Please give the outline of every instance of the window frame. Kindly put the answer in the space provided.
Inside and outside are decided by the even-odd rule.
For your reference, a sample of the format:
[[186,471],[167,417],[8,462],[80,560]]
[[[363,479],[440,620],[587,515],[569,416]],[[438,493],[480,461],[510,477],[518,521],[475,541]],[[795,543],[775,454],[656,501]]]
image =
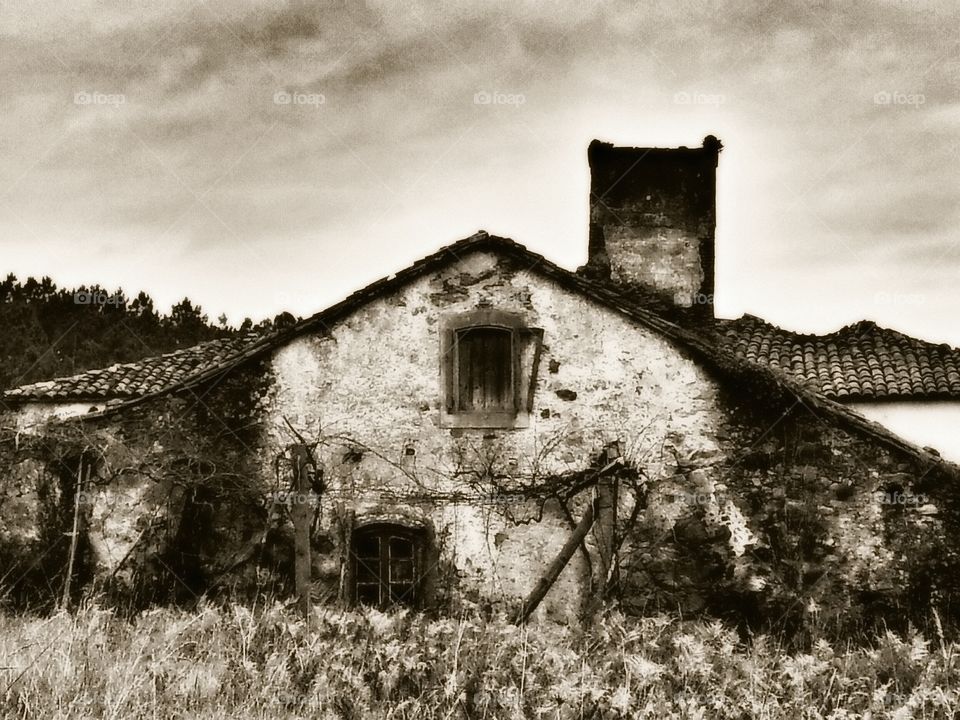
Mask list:
[[[494,309],[481,309],[475,311],[446,315],[441,320],[440,372],[442,393],[440,427],[445,428],[519,428],[528,426],[529,411],[521,405],[521,334],[527,329],[521,315]],[[460,360],[458,352],[458,334],[468,330],[490,328],[508,331],[510,335],[510,367],[512,410],[501,411],[479,410],[460,410],[459,385]]]
[[[428,538],[424,530],[388,522],[378,522],[367,524],[354,529],[351,535],[349,553],[350,571],[350,602],[355,606],[363,605],[383,609],[394,607],[410,607],[419,610],[424,604],[427,560],[426,551]],[[391,539],[401,539],[412,544],[412,550],[410,560],[412,560],[411,579],[409,583],[412,595],[408,600],[394,599],[392,586],[400,583],[393,582],[391,576],[393,569],[390,545]],[[360,582],[359,564],[365,560],[359,556],[357,548],[359,540],[376,538],[378,542],[378,556],[375,574],[377,583]],[[360,601],[362,585],[374,585],[378,586],[379,602],[375,605]],[[407,562],[406,557],[398,562]]]
[[[514,416],[517,409],[517,361],[516,334],[514,330],[497,325],[485,324],[453,329],[454,357],[451,361],[452,383],[453,392],[452,401],[453,406],[452,411],[460,415],[475,414],[496,416],[500,414]],[[463,367],[462,356],[460,352],[464,340],[464,336],[479,331],[492,331],[508,338],[509,346],[508,351],[508,359],[509,369],[507,375],[507,384],[505,402],[503,408],[498,410],[490,409],[468,409],[463,406],[468,402],[462,395],[462,379],[461,374]]]

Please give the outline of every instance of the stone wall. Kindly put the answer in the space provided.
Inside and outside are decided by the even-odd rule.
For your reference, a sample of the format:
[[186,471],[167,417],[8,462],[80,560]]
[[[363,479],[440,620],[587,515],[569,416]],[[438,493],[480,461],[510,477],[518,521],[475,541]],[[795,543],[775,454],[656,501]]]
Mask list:
[[[74,561],[73,587],[78,598],[83,589],[116,594],[139,603],[194,597],[205,588],[244,541],[262,525],[264,489],[251,421],[268,378],[263,368],[253,367],[200,392],[158,398],[118,413],[60,420],[56,405],[45,406],[46,421],[30,406],[0,421],[0,464],[4,477],[0,499],[0,536],[7,572],[21,588],[14,593],[30,605],[52,605],[60,602],[75,514],[79,532]],[[209,508],[208,518],[200,518],[197,507]],[[202,542],[191,535],[194,529],[202,535]]]
[[818,625],[843,632],[855,632],[872,625],[902,626],[930,622],[932,606],[952,617],[957,611],[950,598],[954,594],[957,538],[952,491],[926,470],[871,441],[840,430],[797,401],[780,408],[760,411],[735,396],[724,394],[723,401],[729,408],[718,458],[688,458],[651,486],[640,523],[625,554],[624,600],[636,609],[657,607],[691,613],[703,611],[745,623],[780,622],[795,628]]
[[715,179],[720,142],[711,136],[705,139],[703,148],[643,148],[615,147],[594,140],[588,151],[591,174],[589,267],[623,286],[635,285],[661,292],[679,307],[695,306],[711,316],[714,289]]
[[[294,421],[305,436],[326,438],[320,455],[334,496],[359,512],[383,512],[382,488],[393,489],[387,505],[420,502],[417,506],[445,544],[440,558],[458,577],[460,589],[505,602],[525,593],[573,524],[560,508],[548,505],[541,514],[537,504],[469,500],[484,485],[469,473],[482,465],[512,477],[559,477],[588,468],[602,448],[617,441],[628,465],[638,468],[644,480],[643,511],[623,552],[622,597],[627,605],[735,615],[740,606],[758,618],[812,608],[822,616],[855,618],[864,598],[883,597],[888,606],[922,606],[933,590],[916,586],[921,557],[903,557],[901,534],[923,547],[942,547],[944,537],[935,501],[911,489],[923,472],[868,441],[858,440],[793,403],[764,409],[745,388],[722,389],[710,374],[660,337],[527,271],[479,253],[360,310],[324,335],[304,336],[276,352],[272,364],[276,385],[270,403],[266,446],[283,444],[282,416]],[[530,426],[519,430],[450,430],[439,427],[439,316],[487,305],[524,314],[544,335]],[[581,607],[591,580],[587,561],[578,554],[544,604],[546,616]],[[625,489],[620,498],[620,520],[625,523],[635,498]],[[596,566],[599,545],[596,531],[587,546]],[[585,507],[583,496],[568,509],[575,519]]]
[[10,417],[16,430],[20,432],[33,432],[41,430],[48,421],[68,418],[102,410],[106,407],[106,403],[102,402],[28,402],[19,407],[15,413],[11,413]]
[[[352,531],[369,523],[391,522],[425,529],[430,541],[430,605],[450,609],[467,601],[507,611],[528,593],[592,500],[592,480],[601,466],[615,467],[602,486],[610,504],[541,606],[538,617],[570,622],[604,589],[633,612],[668,609],[761,621],[872,623],[876,618],[910,618],[949,604],[951,568],[956,568],[955,501],[929,473],[869,440],[849,434],[792,398],[721,381],[670,341],[512,261],[478,251],[355,309],[340,321],[290,340],[263,358],[199,389],[149,401],[122,412],[50,423],[0,437],[0,464],[6,477],[0,497],[0,531],[7,540],[39,550],[44,538],[62,537],[77,505],[82,515],[77,584],[137,594],[142,602],[196,599],[202,591],[290,593],[292,546],[289,446],[305,441],[314,447],[321,490],[313,534],[315,600],[347,600],[346,554]],[[441,318],[482,307],[517,313],[542,334],[539,360],[522,365],[533,390],[528,424],[515,430],[441,427]],[[94,470],[77,504],[72,470],[81,454]]]
[[[562,544],[586,506],[586,495],[569,506],[570,518],[557,506],[505,492],[481,472],[526,482],[562,477],[588,469],[607,444],[620,442],[628,458],[646,456],[645,463],[655,469],[662,465],[659,448],[666,442],[686,454],[716,451],[717,387],[704,370],[661,337],[531,272],[487,253],[474,253],[443,270],[362,308],[324,334],[302,336],[276,351],[271,365],[276,384],[269,403],[264,446],[279,448],[291,440],[284,417],[305,437],[324,439],[318,451],[329,487],[325,502],[355,509],[357,513],[382,512],[384,487],[391,491],[386,504],[404,504],[422,509],[444,542],[441,562],[455,571],[462,591],[509,603],[526,594]],[[440,329],[442,316],[486,306],[520,314],[531,328],[543,329],[543,339],[529,424],[523,429],[447,429],[440,427]],[[577,555],[546,599],[542,613],[568,616],[578,613],[589,578],[582,554]]]

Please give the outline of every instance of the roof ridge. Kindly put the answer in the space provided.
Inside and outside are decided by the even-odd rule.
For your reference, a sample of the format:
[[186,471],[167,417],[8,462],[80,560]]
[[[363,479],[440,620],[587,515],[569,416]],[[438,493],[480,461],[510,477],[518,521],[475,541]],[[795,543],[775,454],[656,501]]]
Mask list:
[[738,325],[750,323],[759,324],[785,335],[791,336],[799,341],[814,339],[827,341],[832,340],[850,333],[856,333],[873,332],[885,335],[892,335],[911,342],[933,347],[945,347],[960,353],[960,347],[956,347],[944,342],[939,343],[909,334],[899,330],[881,325],[874,320],[867,318],[848,323],[832,331],[821,333],[792,330],[750,313],[743,313],[740,317],[719,319],[724,332],[729,332],[736,329]]
[[868,334],[888,338],[896,338],[916,346],[920,345],[928,348],[945,348],[952,352],[960,353],[960,349],[946,342],[935,342],[924,338],[911,335],[896,329],[880,325],[874,320],[864,319],[854,323],[850,323],[832,332],[820,337],[827,338],[840,337],[845,333],[858,335],[865,338]]
[[483,230],[467,238],[443,247],[397,272],[375,281],[331,306],[285,329],[270,333],[209,366],[186,374],[174,381],[96,412],[68,417],[60,422],[81,422],[132,407],[169,393],[188,390],[224,374],[278,347],[289,340],[320,325],[326,328],[374,298],[387,288],[397,288],[435,268],[442,267],[457,250],[475,250],[489,247],[498,248],[529,263],[528,271],[535,271],[660,334],[697,358],[726,381],[739,382],[749,373],[762,393],[773,389],[791,395],[806,407],[824,410],[839,426],[875,440],[890,448],[905,454],[929,470],[937,468],[953,479],[960,479],[959,467],[919,447],[825,395],[819,389],[793,377],[785,371],[738,354],[722,342],[718,332],[703,333],[683,327],[643,307],[616,287],[594,281],[558,265],[511,239],[490,235]]

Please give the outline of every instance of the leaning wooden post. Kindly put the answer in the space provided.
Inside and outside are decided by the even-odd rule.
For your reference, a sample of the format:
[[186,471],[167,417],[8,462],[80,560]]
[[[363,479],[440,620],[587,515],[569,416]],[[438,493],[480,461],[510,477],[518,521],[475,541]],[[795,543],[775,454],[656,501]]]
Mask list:
[[308,450],[303,444],[292,446],[294,479],[292,484],[294,496],[291,505],[291,517],[294,525],[295,547],[295,588],[298,608],[303,617],[308,620],[310,611],[311,569],[310,531],[313,515],[310,501],[311,495],[311,485],[309,471],[311,462]]
[[351,509],[345,509],[343,503],[338,503],[337,510],[337,515],[341,520],[341,527],[340,540],[341,544],[340,561],[340,575],[339,598],[342,607],[349,607],[354,600],[353,593],[355,578],[351,552],[351,545],[355,523],[355,511]]
[[592,532],[597,551],[597,561],[594,565],[591,580],[591,591],[585,604],[584,619],[588,618],[605,602],[607,593],[615,579],[617,568],[617,560],[616,555],[619,499],[619,484],[617,472],[609,472],[617,465],[622,463],[622,455],[619,442],[609,444],[605,449],[603,457],[608,462],[600,472],[595,488],[595,496],[598,502]]
[[80,508],[84,485],[84,474],[85,470],[82,456],[78,463],[77,478],[74,493],[73,521],[66,574],[60,608],[69,609],[70,603],[72,577],[78,542],[80,519]]
[[595,498],[572,533],[556,557],[536,584],[516,614],[514,620],[515,624],[523,624],[536,609],[549,590],[555,582],[589,531],[594,519],[596,502]]

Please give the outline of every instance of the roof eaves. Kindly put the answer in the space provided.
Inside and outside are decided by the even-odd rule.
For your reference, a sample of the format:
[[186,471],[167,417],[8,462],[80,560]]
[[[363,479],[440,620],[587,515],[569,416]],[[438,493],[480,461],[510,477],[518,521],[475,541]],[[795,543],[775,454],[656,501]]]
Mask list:
[[534,271],[553,279],[663,335],[716,371],[724,378],[751,376],[791,394],[812,410],[818,408],[842,426],[908,455],[925,467],[936,467],[956,479],[960,479],[960,468],[913,444],[778,369],[744,358],[721,346],[716,336],[702,334],[683,328],[636,305],[627,297],[611,288],[566,270],[510,239],[492,236],[482,230],[474,235],[444,247],[396,273],[368,285],[339,302],[284,330],[267,335],[214,366],[188,376],[165,388],[114,405],[98,412],[67,418],[64,422],[96,418],[115,413],[164,395],[193,389],[268,353],[292,339],[319,326],[323,332],[328,333],[330,325],[384,293],[401,286],[458,256],[457,251],[464,253],[492,248],[523,259],[529,266],[526,271]]

